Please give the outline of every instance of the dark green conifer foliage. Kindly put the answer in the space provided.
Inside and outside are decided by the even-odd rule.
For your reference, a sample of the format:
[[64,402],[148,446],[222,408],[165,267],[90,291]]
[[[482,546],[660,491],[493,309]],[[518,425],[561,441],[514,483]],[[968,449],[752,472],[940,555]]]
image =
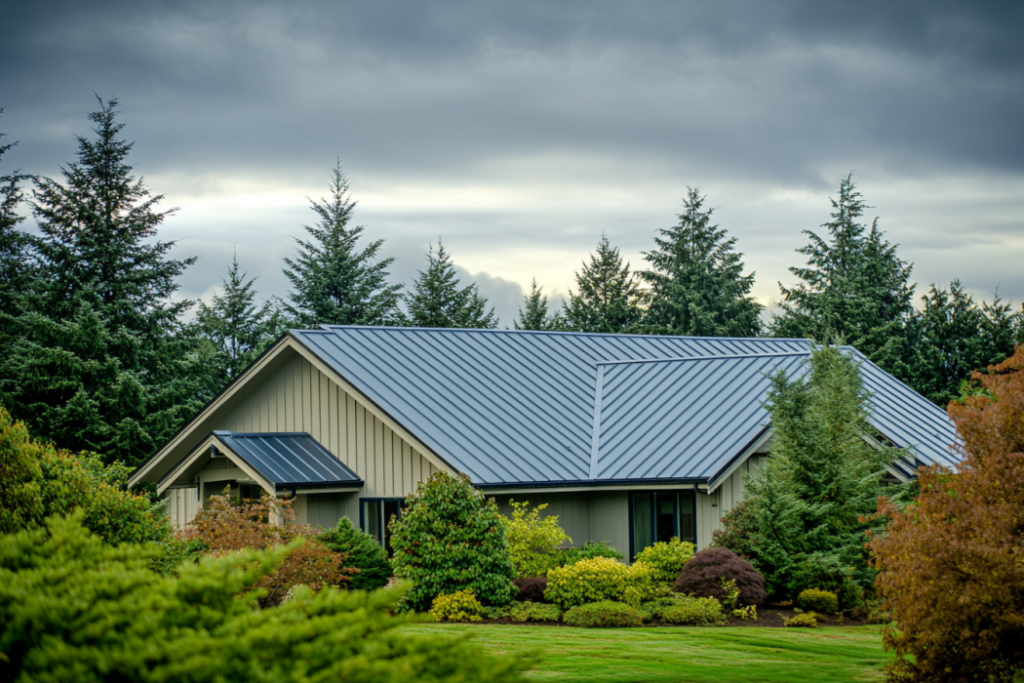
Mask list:
[[200,302],[196,318],[196,324],[203,335],[212,341],[219,354],[223,374],[221,380],[224,385],[239,375],[285,328],[284,319],[274,301],[269,301],[258,307],[255,301],[256,293],[253,288],[256,278],[246,279],[247,274],[240,272],[236,254],[233,258],[223,283],[223,294],[214,296],[210,305]]
[[[25,217],[18,214],[18,209],[24,198],[24,192],[21,185],[28,177],[16,171],[0,176],[0,311],[11,315],[19,305],[21,299],[32,279],[31,259],[29,247],[30,237],[16,228]],[[0,317],[0,344],[4,344],[4,335],[9,323],[5,323],[6,318]],[[18,143],[0,144],[0,162],[7,152]],[[6,136],[0,132],[0,141]]]
[[656,249],[643,253],[652,269],[641,274],[651,288],[651,304],[643,322],[645,331],[656,334],[747,337],[760,335],[761,330],[760,315],[763,307],[749,295],[755,280],[753,274],[743,275],[742,254],[733,251],[737,238],[727,236],[726,231],[710,223],[713,209],[703,210],[705,199],[697,189],[690,188],[683,201],[684,211],[675,227],[660,230],[661,237],[655,237]]
[[418,327],[449,328],[470,328],[493,329],[498,323],[493,307],[489,311],[487,298],[480,296],[476,282],[463,288],[449,255],[439,239],[436,255],[431,244],[427,257],[429,267],[424,271],[420,271],[411,291],[406,297],[409,324]]
[[378,259],[378,253],[383,243],[382,239],[370,242],[364,249],[356,246],[364,231],[364,226],[350,227],[349,223],[357,203],[351,199],[348,182],[338,162],[332,170],[329,198],[309,202],[320,220],[314,225],[305,227],[312,240],[295,239],[300,248],[295,260],[286,258],[284,273],[293,288],[286,310],[302,327],[311,328],[323,324],[352,325],[384,325],[392,323],[396,315],[402,286],[388,283],[388,269],[395,260],[391,258]]
[[582,332],[625,333],[634,332],[643,315],[645,295],[639,284],[636,274],[630,272],[629,263],[624,264],[618,248],[612,246],[604,234],[597,245],[597,255],[591,254],[589,263],[583,262],[581,271],[575,274],[577,289],[576,293],[570,292],[570,300],[565,304],[563,313],[566,329]]
[[773,319],[772,334],[782,337],[806,337],[821,341],[841,337],[883,368],[901,377],[906,372],[902,362],[905,351],[904,327],[913,313],[914,285],[909,282],[912,266],[899,259],[894,245],[885,240],[876,218],[869,228],[858,221],[867,207],[849,175],[840,184],[838,199],[830,199],[833,209],[832,220],[822,226],[829,232],[826,239],[810,231],[805,231],[811,242],[797,251],[808,257],[807,267],[789,269],[801,281],[789,289],[781,284],[783,313]]
[[547,296],[543,294],[543,288],[537,285],[536,278],[532,278],[530,292],[524,296],[524,303],[519,310],[519,317],[513,322],[516,330],[528,330],[545,331],[562,329],[563,322],[558,312],[552,313],[549,309]]
[[373,537],[356,528],[347,517],[341,517],[335,529],[321,533],[315,539],[324,546],[345,555],[344,566],[358,569],[359,573],[352,576],[349,582],[349,587],[354,590],[374,590],[384,587],[392,577],[390,563],[384,550]]

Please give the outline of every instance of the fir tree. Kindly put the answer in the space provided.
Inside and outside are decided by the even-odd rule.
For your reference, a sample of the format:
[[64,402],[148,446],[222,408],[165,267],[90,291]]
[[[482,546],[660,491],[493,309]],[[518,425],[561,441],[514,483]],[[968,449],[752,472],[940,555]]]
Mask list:
[[[20,184],[29,178],[16,170],[12,173],[0,176],[0,312],[9,315],[14,311],[31,278],[31,262],[29,248],[29,237],[16,228],[24,218],[17,211],[25,196]],[[6,144],[0,144],[0,160],[17,142]],[[6,318],[0,317],[0,343],[8,324]],[[6,136],[0,132],[0,141]]]
[[695,188],[688,188],[687,196],[683,201],[684,209],[676,226],[660,230],[661,237],[655,237],[656,249],[643,254],[652,268],[641,275],[651,287],[651,304],[644,321],[644,330],[658,334],[747,337],[760,335],[761,329],[760,315],[763,307],[749,295],[755,280],[753,274],[743,275],[742,254],[734,251],[736,238],[726,238],[726,232],[710,222],[713,209],[703,210],[704,199]]
[[603,235],[597,246],[597,255],[591,254],[589,263],[583,262],[581,271],[575,274],[577,293],[570,292],[570,300],[564,306],[563,315],[567,329],[585,332],[622,333],[633,331],[642,318],[645,294],[640,288],[636,274],[630,272],[629,263],[624,264],[618,248],[611,246],[607,237]]
[[530,330],[545,331],[562,329],[563,322],[558,312],[549,312],[548,297],[542,293],[543,288],[537,285],[536,278],[532,278],[530,292],[524,296],[524,303],[519,309],[519,317],[513,322],[516,330]]
[[820,341],[841,337],[885,369],[900,376],[906,375],[902,360],[905,350],[904,326],[913,313],[914,286],[909,282],[912,266],[899,259],[895,246],[885,240],[876,218],[869,228],[857,221],[867,208],[851,177],[847,176],[841,183],[838,199],[830,199],[833,207],[832,220],[822,226],[828,231],[828,239],[806,230],[810,243],[797,251],[809,257],[807,267],[789,269],[801,281],[789,289],[781,284],[783,314],[773,319],[772,331],[775,336],[792,337],[807,337]]
[[436,255],[431,244],[427,255],[428,269],[420,272],[407,299],[409,324],[418,327],[453,328],[473,328],[492,329],[498,326],[493,307],[488,311],[488,300],[479,294],[478,287],[475,283],[462,288],[449,255],[439,239]]
[[274,302],[269,301],[260,306],[255,303],[256,294],[253,288],[256,278],[246,279],[247,274],[240,272],[237,255],[234,255],[223,283],[223,295],[214,295],[210,305],[200,302],[195,322],[202,334],[211,340],[222,358],[223,375],[222,382],[226,384],[240,374],[284,329],[283,317]]
[[332,170],[329,199],[310,201],[312,209],[319,219],[315,225],[305,227],[312,240],[295,239],[300,248],[295,260],[286,258],[284,273],[294,289],[290,296],[291,302],[285,309],[301,326],[311,328],[323,324],[350,325],[378,325],[391,324],[397,314],[401,285],[388,283],[388,269],[395,260],[391,258],[378,259],[378,253],[384,242],[381,238],[360,249],[356,246],[364,231],[364,226],[349,227],[349,223],[356,205],[349,192],[349,184],[338,162]]

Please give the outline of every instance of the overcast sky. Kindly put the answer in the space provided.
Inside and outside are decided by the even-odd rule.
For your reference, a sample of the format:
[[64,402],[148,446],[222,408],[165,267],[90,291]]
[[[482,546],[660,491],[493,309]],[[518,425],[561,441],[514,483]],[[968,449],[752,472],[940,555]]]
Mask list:
[[96,108],[94,95],[119,97],[136,171],[179,212],[166,222],[161,238],[179,240],[178,254],[201,257],[181,279],[183,296],[208,298],[218,286],[233,249],[264,295],[288,295],[280,264],[313,216],[307,200],[326,194],[330,167],[340,158],[358,204],[356,220],[371,238],[383,238],[396,280],[409,281],[423,265],[428,244],[440,236],[468,281],[475,279],[509,327],[532,276],[557,298],[573,286],[573,274],[604,232],[639,269],[658,229],[674,225],[686,185],[701,187],[720,225],[737,238],[760,300],[769,305],[802,257],[794,252],[825,220],[840,179],[851,170],[866,200],[922,286],[960,278],[974,295],[989,299],[995,290],[1019,306],[1024,296],[1024,4],[1018,2],[682,2],[512,1],[502,2],[42,2],[6,6],[0,52],[0,130],[19,142],[0,169],[55,176],[75,156],[75,134],[90,134],[86,114]]

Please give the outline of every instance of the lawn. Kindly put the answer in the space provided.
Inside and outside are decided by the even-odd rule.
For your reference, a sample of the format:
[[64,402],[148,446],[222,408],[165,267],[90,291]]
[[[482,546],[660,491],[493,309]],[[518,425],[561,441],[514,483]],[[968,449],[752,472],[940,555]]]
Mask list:
[[813,629],[751,628],[662,628],[592,629],[494,624],[480,625],[456,624],[415,624],[403,628],[420,633],[469,633],[490,652],[508,654],[537,653],[541,662],[528,674],[532,681],[587,682],[757,683],[768,682],[791,683],[814,682],[831,683],[883,681],[882,666],[891,659],[882,651],[879,626],[837,627]]

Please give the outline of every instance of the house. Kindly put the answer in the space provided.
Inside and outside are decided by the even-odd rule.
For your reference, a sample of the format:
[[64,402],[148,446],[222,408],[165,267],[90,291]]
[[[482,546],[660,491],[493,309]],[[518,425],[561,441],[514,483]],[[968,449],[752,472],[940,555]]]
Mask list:
[[[436,471],[465,474],[507,512],[510,499],[546,503],[576,544],[604,539],[630,557],[649,544],[676,536],[706,547],[721,519],[743,496],[744,474],[753,474],[766,458],[771,432],[764,404],[771,374],[781,370],[794,377],[804,374],[810,346],[808,340],[757,338],[702,338],[517,331],[327,326],[320,329],[288,332],[132,475],[131,484],[154,481],[176,526],[189,523],[204,499],[229,487],[234,495],[294,495],[298,522],[331,527],[344,514],[387,545],[386,519],[400,511],[403,498]],[[890,468],[889,477],[907,481],[921,464],[954,465],[955,432],[944,411],[857,354],[870,400],[870,421],[882,438],[878,446],[906,447],[908,454]]]

